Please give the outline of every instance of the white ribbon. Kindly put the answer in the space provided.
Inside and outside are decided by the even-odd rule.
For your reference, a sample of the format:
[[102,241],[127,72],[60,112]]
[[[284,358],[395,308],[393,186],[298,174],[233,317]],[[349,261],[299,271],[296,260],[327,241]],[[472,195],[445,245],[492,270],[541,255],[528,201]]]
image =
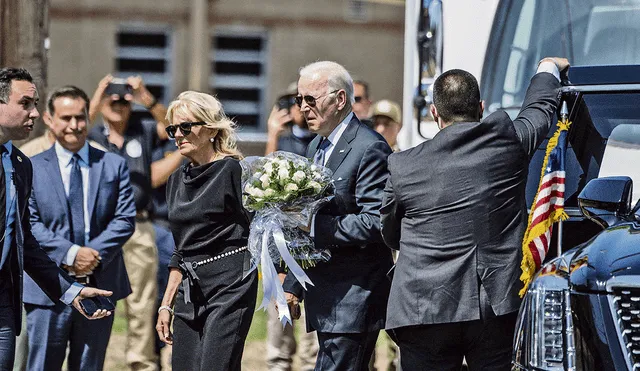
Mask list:
[[268,244],[269,233],[264,232],[262,236],[261,259],[261,266],[263,286],[263,299],[259,309],[266,308],[270,303],[272,299],[275,300],[278,312],[278,317],[284,327],[287,323],[292,325],[291,318],[283,289],[278,277],[278,274],[269,253]]
[[281,256],[284,261],[289,269],[289,271],[293,273],[295,277],[305,290],[307,289],[306,284],[307,283],[314,286],[312,282],[301,267],[298,264],[289,252],[286,246],[286,241],[282,231],[278,226],[270,231],[273,235],[274,241]]

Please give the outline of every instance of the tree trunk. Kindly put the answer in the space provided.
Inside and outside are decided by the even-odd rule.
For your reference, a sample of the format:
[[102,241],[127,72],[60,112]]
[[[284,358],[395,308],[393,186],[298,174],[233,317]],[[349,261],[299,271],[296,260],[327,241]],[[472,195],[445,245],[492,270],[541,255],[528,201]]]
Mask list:
[[[33,75],[40,97],[39,110],[42,114],[45,105],[47,82],[47,51],[45,47],[45,41],[48,37],[49,29],[49,20],[48,16],[49,6],[49,0],[0,0],[0,67],[20,67],[25,68]],[[40,135],[44,132],[45,127],[41,120],[38,120],[30,139]]]

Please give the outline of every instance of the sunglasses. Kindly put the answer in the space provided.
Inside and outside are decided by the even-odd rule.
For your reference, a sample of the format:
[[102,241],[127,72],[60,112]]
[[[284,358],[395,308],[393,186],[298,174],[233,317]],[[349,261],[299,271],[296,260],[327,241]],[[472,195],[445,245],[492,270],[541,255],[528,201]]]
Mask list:
[[178,129],[178,127],[184,136],[185,136],[190,134],[192,130],[192,126],[197,125],[206,125],[206,123],[201,121],[199,122],[183,122],[176,125],[170,125],[165,128],[165,130],[170,138],[175,138],[175,135]]
[[303,96],[299,95],[295,97],[295,102],[300,108],[302,105],[303,100],[310,107],[315,107],[316,105],[317,100],[325,96],[327,96],[334,93],[339,91],[341,89],[338,89],[322,95],[315,97],[308,95]]

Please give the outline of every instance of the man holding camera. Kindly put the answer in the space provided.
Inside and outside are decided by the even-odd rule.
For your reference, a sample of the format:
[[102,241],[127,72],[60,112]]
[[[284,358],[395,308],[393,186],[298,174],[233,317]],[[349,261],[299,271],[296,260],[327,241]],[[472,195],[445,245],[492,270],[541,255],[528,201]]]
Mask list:
[[[125,157],[130,171],[136,209],[136,228],[132,237],[123,247],[125,263],[133,292],[125,300],[125,314],[128,320],[127,345],[126,361],[131,370],[158,370],[157,355],[155,351],[155,334],[154,323],[157,294],[157,283],[158,257],[154,230],[151,220],[153,205],[151,197],[152,189],[165,183],[171,173],[181,165],[181,156],[177,152],[161,160],[152,162],[152,151],[160,135],[165,136],[164,129],[166,122],[166,107],[157,101],[144,85],[141,77],[130,77],[125,80],[116,79],[108,75],[100,81],[92,99],[90,114],[91,119],[97,116],[98,112],[102,113],[103,122],[97,122],[88,136],[111,151]],[[132,118],[132,102],[145,107],[153,116],[158,124],[150,126]]]

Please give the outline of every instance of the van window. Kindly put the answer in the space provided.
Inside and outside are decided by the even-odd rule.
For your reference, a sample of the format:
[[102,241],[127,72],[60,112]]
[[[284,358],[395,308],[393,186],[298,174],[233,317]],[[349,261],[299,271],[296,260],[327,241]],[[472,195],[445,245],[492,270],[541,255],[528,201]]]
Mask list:
[[558,56],[568,58],[573,66],[632,64],[640,64],[640,0],[534,0],[514,1],[507,0],[500,3],[486,55],[482,79],[482,94],[488,107],[487,115],[500,108],[507,108],[511,115],[516,114],[523,101],[530,77],[534,74],[539,60],[546,56]]

